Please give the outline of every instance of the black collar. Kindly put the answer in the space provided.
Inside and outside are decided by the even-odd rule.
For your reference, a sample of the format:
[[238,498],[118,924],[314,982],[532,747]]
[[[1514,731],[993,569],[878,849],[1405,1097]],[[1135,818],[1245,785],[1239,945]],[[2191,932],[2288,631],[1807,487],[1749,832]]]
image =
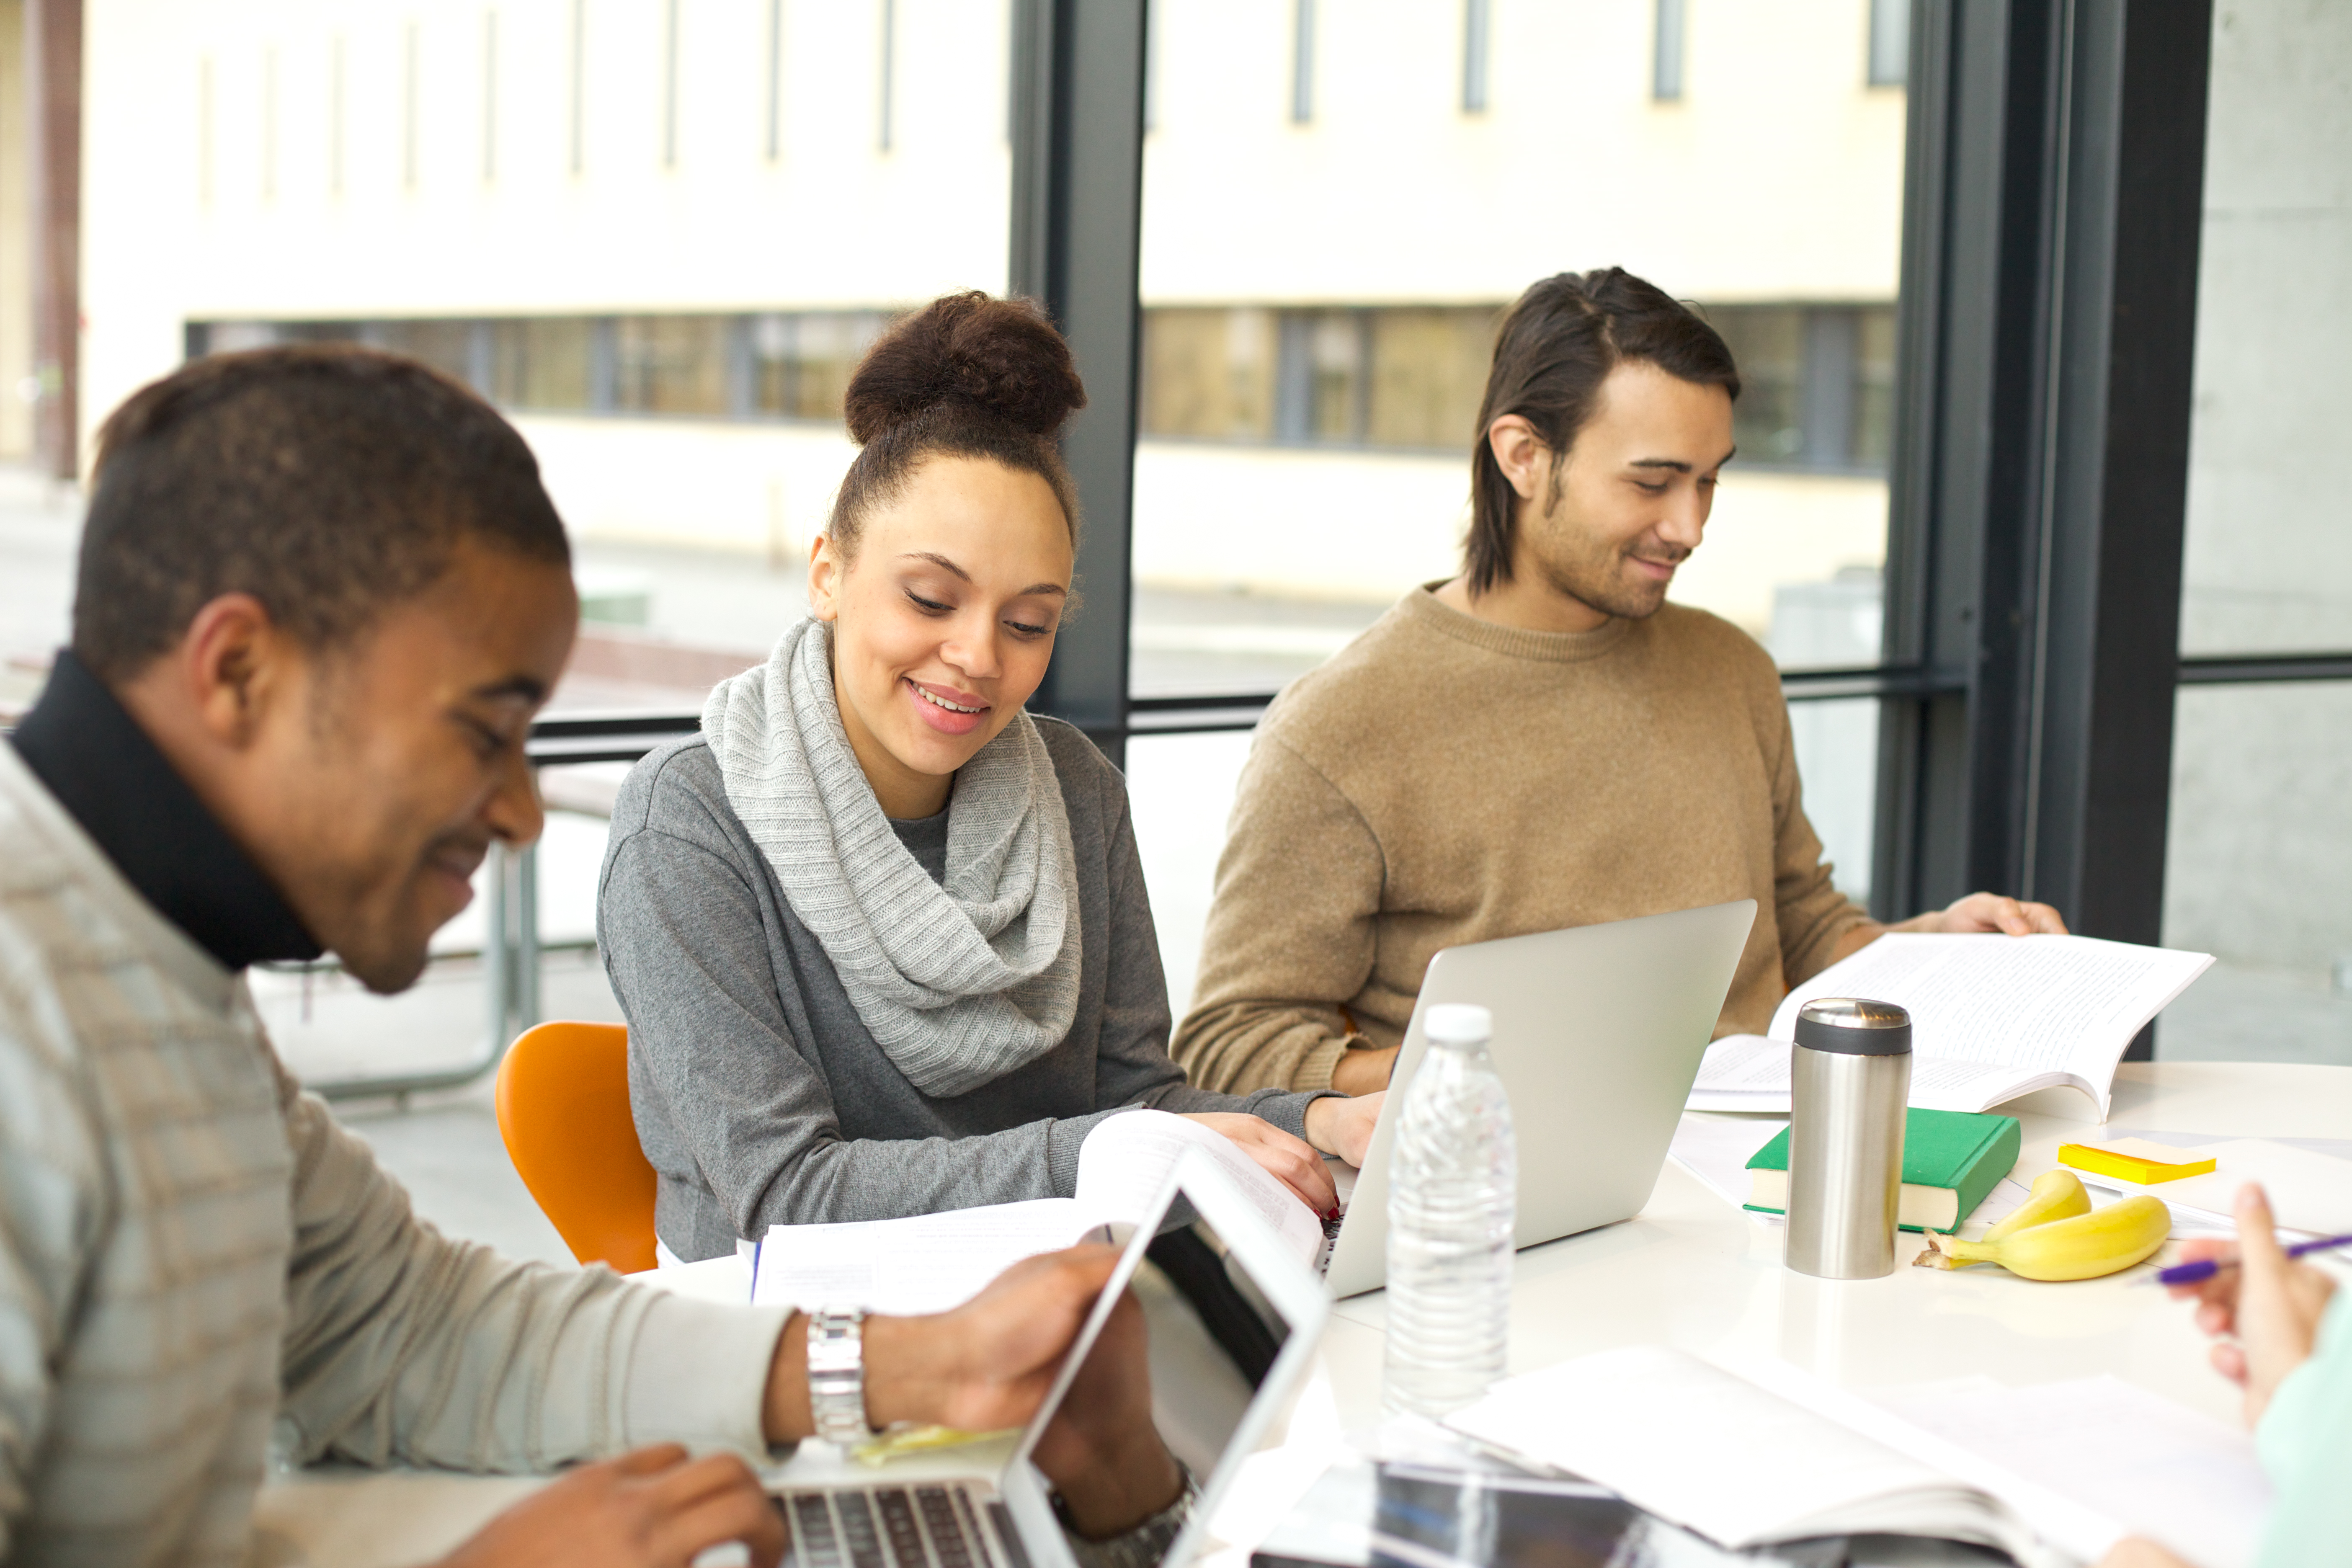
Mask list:
[[59,651],[40,699],[11,736],[22,760],[138,891],[167,919],[232,972],[264,960],[315,960],[322,951],[258,868],[197,797],[106,685],[68,650]]

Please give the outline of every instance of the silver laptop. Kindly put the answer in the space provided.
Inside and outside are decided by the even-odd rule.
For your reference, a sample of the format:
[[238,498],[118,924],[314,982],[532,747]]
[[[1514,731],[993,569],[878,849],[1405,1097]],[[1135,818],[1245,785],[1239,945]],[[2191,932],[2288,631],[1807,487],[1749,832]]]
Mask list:
[[[1152,1419],[1169,1450],[1191,1468],[1201,1488],[1188,1521],[1161,1561],[1162,1568],[1178,1568],[1200,1552],[1214,1512],[1246,1456],[1275,1439],[1307,1371],[1329,1304],[1307,1264],[1281,1241],[1244,1194],[1202,1154],[1189,1151],[1179,1161],[1146,1226],[1119,1228],[1125,1251],[1034,1418],[1002,1463],[967,1475],[944,1473],[937,1464],[913,1460],[908,1479],[893,1479],[894,1463],[856,1484],[783,1485],[777,1494],[793,1534],[785,1568],[1077,1568],[1051,1503],[1051,1486],[1030,1458],[1131,1280],[1143,1302],[1149,1335]],[[1144,1259],[1145,1248],[1158,1232],[1187,1217],[1206,1245],[1193,1250],[1220,1268],[1212,1289],[1195,1275],[1183,1289]]]
[[1512,1108],[1519,1173],[1514,1240],[1522,1248],[1632,1216],[1652,1192],[1756,916],[1755,900],[1713,906],[1441,950],[1427,970],[1369,1150],[1331,1252],[1326,1280],[1335,1298],[1379,1289],[1385,1285],[1388,1170],[1397,1111],[1426,1049],[1425,1017],[1433,1005],[1471,1002],[1491,1009],[1495,1031],[1491,1052]]

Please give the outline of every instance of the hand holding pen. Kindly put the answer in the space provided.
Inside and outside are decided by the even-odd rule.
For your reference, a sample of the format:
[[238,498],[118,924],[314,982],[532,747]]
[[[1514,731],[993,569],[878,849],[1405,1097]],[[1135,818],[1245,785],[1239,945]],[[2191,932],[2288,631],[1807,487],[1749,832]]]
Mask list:
[[2194,1240],[2182,1245],[2187,1265],[2215,1264],[2201,1280],[2171,1286],[2172,1295],[2196,1299],[2198,1328],[2218,1340],[2210,1355],[2214,1368],[2243,1388],[2248,1427],[2258,1422],[2279,1382],[2311,1354],[2319,1322],[2336,1286],[2320,1269],[2293,1260],[2276,1239],[2274,1217],[2261,1186],[2249,1183],[2240,1190],[2235,1205],[2238,1237],[2235,1260],[2223,1256],[2231,1245],[2219,1240]]
[[[2238,1268],[2237,1259],[2216,1257],[2208,1257],[2166,1268],[2145,1282],[2175,1289],[2195,1285],[2213,1278],[2221,1271]],[[2310,1254],[2352,1246],[2352,1234],[2306,1241],[2283,1248],[2285,1258],[2297,1259]]]

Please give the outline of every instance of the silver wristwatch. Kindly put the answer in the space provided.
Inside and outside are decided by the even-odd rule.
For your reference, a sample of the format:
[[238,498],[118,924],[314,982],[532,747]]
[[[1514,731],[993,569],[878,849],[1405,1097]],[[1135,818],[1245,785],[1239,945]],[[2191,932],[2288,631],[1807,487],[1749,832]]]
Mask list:
[[863,1309],[824,1309],[811,1311],[806,1332],[806,1361],[811,1412],[816,1436],[845,1449],[868,1438],[872,1430],[866,1417],[863,1384],[862,1324],[865,1315]]

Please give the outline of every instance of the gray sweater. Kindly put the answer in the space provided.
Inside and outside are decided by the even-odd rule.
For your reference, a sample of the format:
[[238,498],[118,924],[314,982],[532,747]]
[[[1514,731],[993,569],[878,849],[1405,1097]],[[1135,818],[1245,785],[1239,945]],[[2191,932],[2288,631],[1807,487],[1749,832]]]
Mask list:
[[[1171,1016],[1122,778],[1078,730],[1039,718],[1066,805],[1076,860],[1083,961],[1077,1010],[1066,1037],[1043,1057],[961,1097],[932,1098],[919,1091],[882,1051],[854,1010],[818,939],[796,919],[772,870],[728,802],[719,764],[699,735],[654,752],[633,771],[617,799],[598,900],[599,937],[608,974],[629,1022],[632,1103],[640,1140],[659,1177],[656,1230],[670,1250],[688,1261],[722,1254],[772,1225],[873,1219],[1074,1194],[1080,1143],[1103,1117],[1139,1104],[1171,1111],[1252,1111],[1297,1134],[1313,1094],[1263,1091],[1243,1098],[1191,1089],[1166,1052]],[[934,879],[943,877],[946,817],[893,825]]]

